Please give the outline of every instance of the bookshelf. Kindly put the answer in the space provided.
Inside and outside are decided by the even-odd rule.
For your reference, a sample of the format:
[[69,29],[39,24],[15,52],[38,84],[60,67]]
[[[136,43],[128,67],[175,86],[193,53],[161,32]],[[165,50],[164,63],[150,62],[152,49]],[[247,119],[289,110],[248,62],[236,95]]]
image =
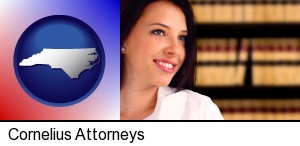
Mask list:
[[[250,59],[252,53],[248,53],[249,56],[246,62],[233,61],[217,62],[209,61],[211,62],[198,62],[197,65],[202,66],[214,64],[218,66],[225,66],[241,64],[245,64],[246,66],[245,78],[243,82],[243,86],[229,86],[207,87],[195,87],[195,91],[209,96],[215,99],[219,99],[250,98],[278,98],[276,99],[285,98],[300,98],[300,86],[253,86],[251,73],[253,63],[264,65],[273,64],[281,64],[300,65],[300,61],[258,61],[254,62]],[[204,24],[197,24],[197,37],[201,39],[202,38],[234,38],[237,40],[237,44],[236,48],[240,49],[242,45],[242,39],[245,38],[251,39],[254,38],[295,38],[300,37],[300,23],[262,23],[232,24],[224,23],[226,24],[218,23],[220,24],[212,23],[206,23]]]
[[193,90],[208,96],[218,105],[225,119],[244,120],[300,120],[300,0],[190,0],[194,10],[197,22],[198,53],[197,62],[197,80]]

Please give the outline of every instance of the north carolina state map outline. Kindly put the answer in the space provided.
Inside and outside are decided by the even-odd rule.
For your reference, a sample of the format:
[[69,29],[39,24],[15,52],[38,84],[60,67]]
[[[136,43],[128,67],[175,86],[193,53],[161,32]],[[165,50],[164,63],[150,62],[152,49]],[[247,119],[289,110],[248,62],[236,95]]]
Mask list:
[[64,48],[60,49],[54,48],[56,49],[50,48],[43,48],[43,49],[40,53],[34,54],[30,57],[26,59],[23,59],[19,64],[19,66],[27,66],[43,65],[47,65],[51,67],[51,69],[61,69],[72,79],[77,79],[79,76],[83,71],[92,69],[96,64],[98,64],[100,59],[98,54],[96,50],[96,48],[76,48],[68,49]]

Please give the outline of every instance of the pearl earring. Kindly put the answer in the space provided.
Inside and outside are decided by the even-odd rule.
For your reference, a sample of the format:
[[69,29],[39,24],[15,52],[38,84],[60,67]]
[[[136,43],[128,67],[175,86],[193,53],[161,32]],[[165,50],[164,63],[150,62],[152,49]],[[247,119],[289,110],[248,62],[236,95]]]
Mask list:
[[122,47],[121,50],[123,52],[126,50],[125,47]]

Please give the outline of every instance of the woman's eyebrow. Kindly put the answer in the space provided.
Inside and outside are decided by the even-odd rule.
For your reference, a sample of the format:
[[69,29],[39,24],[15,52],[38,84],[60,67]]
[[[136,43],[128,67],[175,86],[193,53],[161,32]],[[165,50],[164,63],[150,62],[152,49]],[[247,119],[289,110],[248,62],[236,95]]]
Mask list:
[[189,32],[187,30],[183,30],[180,32],[187,33]]
[[164,24],[160,23],[153,23],[148,26],[157,25],[164,27],[168,29],[170,29],[170,27]]
[[[158,25],[168,29],[170,29],[170,27],[164,24],[160,23],[153,23],[148,26],[157,25]],[[186,33],[189,31],[185,30],[180,31]]]

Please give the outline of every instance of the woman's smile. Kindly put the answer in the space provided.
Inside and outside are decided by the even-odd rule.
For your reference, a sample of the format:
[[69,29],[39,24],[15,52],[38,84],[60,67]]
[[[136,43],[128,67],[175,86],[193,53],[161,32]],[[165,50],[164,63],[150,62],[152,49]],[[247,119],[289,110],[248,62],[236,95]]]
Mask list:
[[157,59],[153,60],[158,67],[165,72],[170,73],[174,73],[176,67],[176,63],[173,62],[167,59]]

